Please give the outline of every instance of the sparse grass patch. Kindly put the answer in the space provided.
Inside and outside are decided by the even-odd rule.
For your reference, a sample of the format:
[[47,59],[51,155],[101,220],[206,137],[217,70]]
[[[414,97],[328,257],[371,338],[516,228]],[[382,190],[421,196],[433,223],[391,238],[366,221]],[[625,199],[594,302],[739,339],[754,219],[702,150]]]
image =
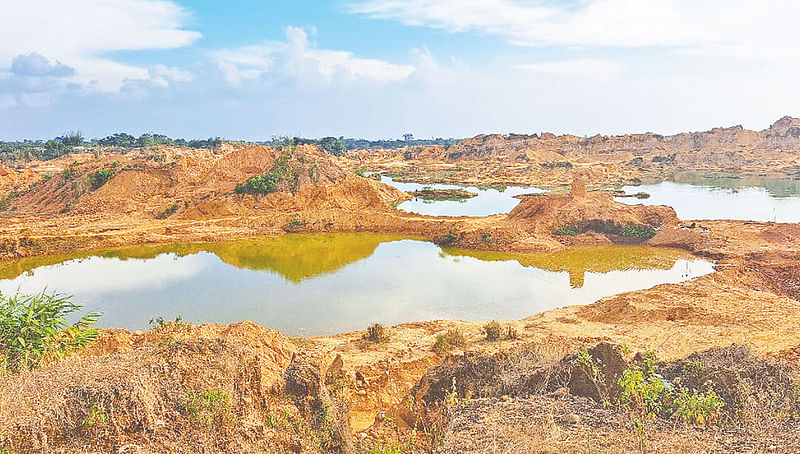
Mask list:
[[91,405],[86,418],[81,423],[81,428],[85,430],[97,433],[104,436],[108,435],[108,427],[110,420],[104,408],[96,403]]
[[208,389],[199,393],[194,391],[189,391],[186,398],[185,407],[189,417],[196,423],[205,426],[213,424],[217,426],[223,426],[233,421],[234,417],[231,413],[228,394],[224,391],[220,389]]
[[77,172],[77,168],[80,164],[79,162],[75,161],[74,161],[62,171],[62,177],[64,180],[68,180],[72,178]]

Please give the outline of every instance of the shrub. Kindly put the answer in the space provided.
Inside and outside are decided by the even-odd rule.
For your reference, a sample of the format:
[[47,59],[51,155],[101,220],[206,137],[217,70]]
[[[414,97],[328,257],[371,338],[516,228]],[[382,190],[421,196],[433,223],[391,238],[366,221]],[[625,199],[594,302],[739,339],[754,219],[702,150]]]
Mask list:
[[95,172],[89,176],[89,182],[91,186],[92,190],[96,190],[102,186],[113,177],[114,171],[110,169],[100,169]]
[[647,373],[639,367],[633,366],[625,370],[619,381],[621,387],[620,396],[621,402],[629,408],[642,410],[646,415],[664,416],[670,412],[672,385],[666,382],[660,375],[653,373]]
[[579,234],[580,230],[578,226],[573,224],[563,226],[556,228],[553,232],[553,234],[559,236],[574,236]]
[[389,336],[387,331],[385,327],[381,323],[377,323],[368,327],[367,332],[363,338],[374,343],[384,343],[389,340]]
[[440,354],[444,353],[456,347],[464,347],[466,344],[466,339],[459,329],[452,329],[443,334],[438,334],[432,349]]
[[81,164],[77,161],[73,161],[67,168],[62,171],[62,176],[64,180],[69,180],[76,172],[77,167]]
[[621,236],[627,238],[631,238],[643,240],[647,240],[653,238],[656,233],[655,229],[649,226],[645,225],[641,225],[629,222],[626,226],[622,228],[620,232]]
[[666,380],[655,371],[657,359],[653,353],[646,353],[640,363],[632,365],[624,371],[619,381],[621,389],[619,397],[622,404],[631,410],[635,410],[646,416],[655,416],[663,418],[674,417],[689,424],[705,426],[716,420],[724,403],[723,399],[710,387],[705,393],[700,393],[682,386],[677,387]]
[[164,219],[170,216],[175,213],[178,209],[179,207],[177,204],[173,204],[173,205],[159,213],[156,216],[157,219]]
[[246,183],[242,184],[238,184],[235,188],[235,192],[239,194],[268,194],[276,191],[281,182],[288,177],[293,178],[295,174],[295,170],[289,166],[289,160],[292,154],[292,147],[287,147],[282,150],[280,155],[271,168],[266,174],[253,176],[247,179]]
[[698,393],[695,389],[690,392],[685,388],[682,388],[675,400],[676,408],[675,413],[678,418],[690,424],[702,426],[706,426],[718,417],[719,412],[724,405],[722,398],[715,393],[713,389],[709,389],[706,393]]
[[500,324],[496,321],[492,321],[483,326],[483,331],[485,335],[487,340],[492,341],[498,340],[500,337],[502,329]]
[[6,367],[13,372],[35,368],[44,363],[55,361],[75,353],[84,348],[99,335],[92,327],[101,314],[95,313],[86,314],[73,324],[67,324],[66,316],[78,311],[81,306],[70,301],[70,297],[42,294],[36,295],[17,295],[9,297],[0,296],[0,356],[5,357]]
[[452,232],[448,232],[447,234],[443,236],[438,238],[436,241],[436,243],[442,246],[447,246],[451,245],[457,240],[457,236]]

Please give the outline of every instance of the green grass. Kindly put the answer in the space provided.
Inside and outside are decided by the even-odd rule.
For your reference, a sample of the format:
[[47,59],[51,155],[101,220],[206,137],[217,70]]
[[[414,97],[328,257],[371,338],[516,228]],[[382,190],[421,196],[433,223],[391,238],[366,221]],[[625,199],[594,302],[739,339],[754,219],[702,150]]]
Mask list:
[[220,389],[208,389],[201,392],[189,391],[186,400],[185,407],[191,419],[195,422],[201,425],[206,426],[213,424],[218,425],[223,425],[233,420],[229,403],[230,399],[227,393]]
[[92,327],[101,314],[91,313],[84,315],[77,321],[71,324],[67,322],[67,316],[81,310],[81,305],[72,302],[70,297],[43,293],[36,295],[16,295],[7,297],[0,294],[0,362],[4,363],[5,368],[13,372],[33,369],[45,363],[56,361],[79,351],[84,348],[98,336],[98,332]]

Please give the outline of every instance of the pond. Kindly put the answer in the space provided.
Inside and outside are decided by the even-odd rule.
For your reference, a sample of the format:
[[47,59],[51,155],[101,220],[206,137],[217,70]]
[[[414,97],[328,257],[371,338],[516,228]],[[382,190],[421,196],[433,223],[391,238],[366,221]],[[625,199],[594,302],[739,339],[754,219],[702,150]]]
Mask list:
[[481,188],[472,186],[464,186],[444,184],[426,184],[394,181],[391,177],[381,175],[381,182],[395,187],[403,191],[412,192],[425,188],[440,189],[462,189],[477,195],[463,200],[429,200],[417,198],[400,203],[396,208],[407,212],[432,216],[460,216],[479,217],[507,213],[511,211],[521,201],[514,196],[525,194],[533,194],[546,192],[541,189],[533,187],[518,187],[514,186]]
[[713,264],[676,250],[629,246],[577,248],[554,254],[508,254],[442,249],[432,243],[393,235],[363,234],[291,234],[282,236],[218,243],[178,244],[130,247],[89,254],[39,257],[0,263],[0,290],[3,294],[47,292],[70,294],[88,310],[104,313],[98,326],[146,329],[151,318],[161,316],[171,320],[180,314],[185,321],[230,323],[248,319],[291,335],[314,336],[363,329],[375,321],[386,324],[435,319],[492,320],[518,319],[561,306],[590,303],[611,294],[678,282],[712,272]]
[[781,179],[753,176],[739,176],[735,175],[692,173],[687,172],[674,175],[671,181],[622,187],[627,194],[642,192],[648,193],[650,197],[646,199],[626,198],[615,198],[619,201],[628,204],[667,205],[674,208],[679,218],[683,220],[716,220],[721,219],[795,223],[800,222],[800,180]]

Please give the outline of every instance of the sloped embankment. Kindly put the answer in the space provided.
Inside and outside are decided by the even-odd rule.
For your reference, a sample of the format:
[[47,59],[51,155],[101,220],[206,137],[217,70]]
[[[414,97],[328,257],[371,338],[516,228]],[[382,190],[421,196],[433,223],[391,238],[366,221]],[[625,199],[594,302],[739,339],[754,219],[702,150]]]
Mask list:
[[[375,181],[359,177],[338,166],[332,157],[312,146],[284,147],[279,149],[256,145],[241,147],[226,146],[218,150],[153,150],[123,154],[104,154],[89,162],[69,164],[65,169],[46,178],[22,192],[5,209],[17,215],[54,215],[70,213],[75,215],[107,217],[122,215],[150,218],[166,218],[205,219],[225,216],[259,214],[265,211],[296,212],[331,209],[363,209],[385,211],[389,209],[386,203],[408,197],[404,193]],[[263,178],[269,175],[270,185],[252,193],[237,193],[236,188],[255,178]]]

